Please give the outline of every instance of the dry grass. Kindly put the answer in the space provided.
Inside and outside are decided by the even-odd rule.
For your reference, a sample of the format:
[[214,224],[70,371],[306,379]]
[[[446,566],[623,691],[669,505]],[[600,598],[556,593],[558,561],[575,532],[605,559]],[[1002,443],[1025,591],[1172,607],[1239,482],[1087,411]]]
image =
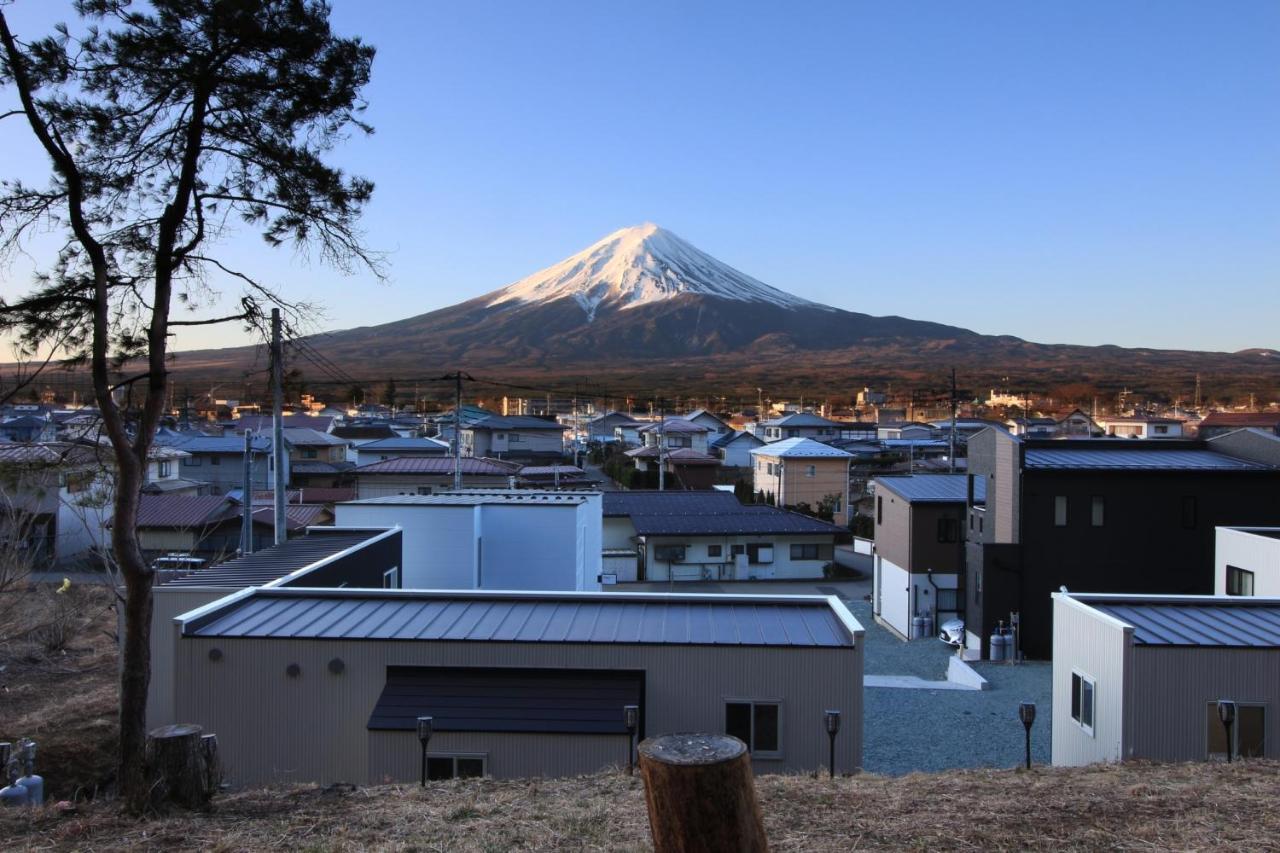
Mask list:
[[29,736],[39,743],[38,772],[49,779],[50,793],[59,797],[90,796],[110,782],[115,761],[118,716],[116,627],[111,590],[105,586],[75,585],[59,595],[51,585],[26,585],[5,590],[6,603],[14,603],[0,634],[0,741],[14,741]]
[[[829,780],[795,776],[760,777],[757,782],[771,848],[780,851],[846,851],[854,849],[1261,850],[1280,848],[1280,763],[1259,761],[1232,765],[1126,765],[1085,768],[958,772],[891,779],[867,776]],[[640,780],[613,773],[572,779],[504,782],[483,780],[339,791],[305,787],[243,792],[219,798],[208,813],[139,821],[121,817],[108,801],[87,804],[74,814],[59,815],[54,811],[0,814],[0,834],[19,848],[110,851],[146,848],[218,850],[302,849],[307,850],[647,850],[648,831]]]

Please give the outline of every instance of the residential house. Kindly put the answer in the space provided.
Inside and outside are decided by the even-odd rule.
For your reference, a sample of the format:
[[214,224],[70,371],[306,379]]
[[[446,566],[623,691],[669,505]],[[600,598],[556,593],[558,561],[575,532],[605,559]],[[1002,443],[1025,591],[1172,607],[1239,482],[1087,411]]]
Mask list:
[[[1164,762],[1223,761],[1229,757],[1276,758],[1280,753],[1280,599],[1218,596],[1111,595],[1055,591],[1052,595],[1053,668],[1052,701],[1052,762],[1056,767],[1136,760]],[[1221,699],[1233,704],[1234,720],[1228,731],[1218,711]]]
[[832,510],[834,523],[845,528],[849,522],[849,469],[852,455],[844,450],[806,438],[788,438],[749,451],[753,461],[753,489],[758,494],[763,494],[769,502],[786,507],[806,505],[814,512],[825,506]]
[[746,431],[733,431],[718,436],[711,442],[710,451],[721,460],[721,464],[727,467],[750,468],[752,463],[750,451],[766,444],[762,439]]
[[1119,416],[1097,417],[1096,422],[1105,435],[1123,438],[1147,439],[1152,438],[1162,439],[1183,438],[1183,419],[1142,416],[1123,417]]
[[630,426],[637,429],[642,424],[626,413],[611,411],[591,419],[587,424],[587,440],[592,442],[605,443],[617,440],[616,431],[619,427]]
[[[187,496],[164,494],[144,494],[140,500],[137,524],[140,548],[148,561],[175,554],[197,558],[205,564],[217,562],[238,552],[240,546],[243,512],[243,503],[223,495]],[[324,526],[332,523],[332,511],[321,504],[288,504],[285,515],[287,536],[301,535],[309,526]],[[274,542],[274,508],[269,505],[258,505],[256,501],[253,513],[253,549],[258,550]]]
[[109,515],[114,482],[112,461],[109,452],[97,446],[62,442],[0,444],[0,544],[12,551],[4,557],[14,569],[40,570],[51,565],[58,567],[96,563],[99,555],[110,543],[103,523]]
[[440,589],[561,590],[599,590],[601,570],[601,500],[599,492],[580,492],[496,489],[373,498],[336,505],[337,526],[397,526],[404,531],[403,583],[406,587]]
[[[338,422],[336,418],[307,414],[283,414],[282,419],[282,429],[302,429],[311,430],[328,434]],[[229,423],[235,433],[242,434],[249,429],[257,433],[270,434],[273,429],[273,415],[242,415]]]
[[377,423],[364,423],[337,425],[330,430],[330,435],[347,441],[351,447],[355,448],[369,442],[384,439],[396,438],[398,435],[386,421]]
[[639,431],[650,422],[644,421],[633,421],[628,423],[619,423],[615,425],[613,441],[626,448],[631,448],[639,446],[645,442]]
[[986,638],[1013,613],[1019,613],[1021,650],[1029,657],[1044,658],[1051,652],[1050,593],[1062,589],[1141,594],[1208,594],[1213,588],[1215,527],[1269,524],[1280,515],[1280,467],[1219,451],[1196,441],[1026,440],[992,428],[968,442],[969,476],[986,479],[985,506],[972,506],[966,530],[966,627],[970,647],[986,649]]
[[828,441],[841,437],[842,424],[813,413],[798,412],[762,422],[757,428],[756,434],[760,436],[763,429],[762,439],[770,443],[795,438],[807,438],[819,441]]
[[713,441],[718,437],[734,432],[734,428],[727,422],[718,416],[705,409],[697,409],[682,416],[683,419],[702,426],[708,430],[709,441]]
[[704,425],[678,417],[668,417],[661,421],[649,423],[639,428],[637,432],[644,447],[658,448],[660,442],[667,450],[688,449],[704,455],[708,454],[709,435],[710,429]]
[[462,455],[468,457],[491,457],[529,461],[560,459],[564,454],[564,427],[557,422],[536,417],[491,415],[462,428]]
[[618,582],[737,581],[776,579],[820,579],[828,576],[836,543],[849,540],[848,531],[810,516],[763,505],[742,505],[730,491],[645,491],[604,492],[604,541],[606,574]]
[[1220,527],[1216,530],[1214,595],[1280,597],[1280,527]]
[[1055,438],[1059,433],[1059,424],[1057,420],[1051,417],[1014,417],[1004,422],[1002,426],[1010,430],[1013,434],[1030,438]]
[[576,466],[558,464],[556,465],[527,465],[520,468],[518,485],[525,488],[548,489],[595,489],[598,483],[590,478],[584,470]]
[[450,448],[447,443],[432,438],[412,438],[394,437],[365,442],[353,447],[350,454],[357,465],[362,465],[394,458],[442,457],[450,453]]
[[[182,479],[207,483],[209,492],[215,494],[224,494],[233,489],[243,488],[246,443],[243,435],[210,436],[197,433],[179,432],[157,435],[155,446],[173,448],[187,454],[179,459],[177,465]],[[271,487],[270,433],[266,435],[252,435],[249,448],[251,489],[263,489]]]
[[625,455],[631,458],[637,470],[643,472],[663,472],[660,479],[656,473],[650,477],[653,485],[662,484],[674,489],[709,489],[716,483],[716,472],[721,463],[718,457],[687,447],[663,450],[655,443],[626,451]]
[[[832,745],[822,725],[826,711],[837,710],[843,722],[834,746],[837,771],[854,773],[862,763],[863,628],[836,597],[347,589],[254,588],[179,616],[173,625],[175,718],[219,734],[219,759],[229,785],[417,782],[421,771],[417,716],[431,716],[434,730],[425,757],[429,779],[482,776],[501,779],[568,776],[595,772],[624,763],[632,736],[624,725],[623,707],[638,706],[637,740],[660,733],[688,731],[724,732],[745,740],[755,773],[814,773],[827,764]],[[289,708],[289,713],[246,713],[246,695],[260,708]]]
[[347,460],[347,444],[345,440],[317,430],[301,428],[284,428],[283,434],[287,451],[288,485],[302,487],[309,486],[340,487],[350,482],[350,474],[355,465]]
[[[406,495],[427,495],[454,487],[454,460],[451,456],[395,458],[361,465],[352,471],[359,499]],[[463,487],[507,487],[520,470],[519,464],[490,459],[463,457],[459,462]]]
[[208,482],[184,476],[188,467],[182,464],[192,455],[176,447],[156,444],[150,450],[145,480],[142,490],[144,494],[168,494],[190,496],[209,494],[212,489]]
[[58,436],[57,425],[51,420],[41,416],[33,415],[24,415],[0,421],[0,438],[14,442],[33,443],[54,441]]
[[1084,438],[1103,435],[1103,429],[1087,414],[1077,407],[1057,418],[1057,435],[1066,438]]
[[210,567],[183,574],[161,572],[154,587],[150,637],[151,661],[147,708],[147,729],[186,721],[175,716],[175,618],[251,587],[293,586],[315,588],[359,587],[400,587],[399,570],[402,559],[401,532],[393,529],[363,530],[348,528],[318,527],[278,545],[267,542],[263,548]]
[[[912,422],[880,422],[877,426],[877,440],[925,441],[937,438],[937,431],[931,424]],[[985,428],[991,425],[986,425],[978,429]]]
[[1280,411],[1256,413],[1213,412],[1205,416],[1199,423],[1198,434],[1200,438],[1207,439],[1240,429],[1258,429],[1280,436]]
[[873,611],[877,619],[905,638],[912,638],[913,618],[925,616],[931,629],[964,613],[965,539],[963,530],[968,518],[967,505],[982,506],[985,499],[985,480],[974,480],[975,495],[968,496],[969,479],[963,474],[924,474],[907,476],[878,476],[873,479],[874,505]]

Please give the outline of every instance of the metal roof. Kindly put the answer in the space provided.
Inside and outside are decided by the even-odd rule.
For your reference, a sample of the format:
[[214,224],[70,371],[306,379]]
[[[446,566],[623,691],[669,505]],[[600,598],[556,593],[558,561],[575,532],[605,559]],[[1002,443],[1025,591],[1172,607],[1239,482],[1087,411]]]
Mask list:
[[745,437],[750,440],[758,446],[764,444],[764,440],[753,434],[744,430],[742,431],[732,431],[727,433],[723,433],[711,442],[712,447],[725,447],[734,442]]
[[798,437],[783,440],[752,449],[750,454],[778,458],[848,458],[850,454],[835,447],[806,438]]
[[564,431],[565,427],[557,422],[529,416],[512,416],[490,415],[467,426],[464,422],[463,429],[478,430],[547,430]]
[[[401,457],[365,464],[354,469],[354,474],[452,474],[454,470],[454,461],[452,457],[433,457]],[[504,476],[517,473],[519,465],[507,464],[486,458],[462,457],[459,461],[459,468],[463,474]]]
[[[922,503],[931,502],[967,502],[968,496],[967,474],[917,474],[897,476],[878,476],[874,478],[877,488],[886,488],[910,502]],[[974,477],[974,503],[985,503],[986,477]]]
[[346,445],[348,441],[313,428],[286,427],[282,431],[286,444],[296,446],[329,446]]
[[182,616],[183,636],[196,637],[440,641],[828,647],[852,647],[860,626],[836,599],[816,596],[779,597],[670,594],[584,593],[528,593],[421,590],[331,590],[270,588],[253,590]]
[[638,536],[679,535],[765,535],[810,534],[832,536],[848,533],[845,529],[809,516],[768,506],[740,506],[736,512],[720,512],[705,514],[662,514],[654,515],[634,514],[629,516]]
[[[331,517],[331,512],[327,507],[316,504],[290,504],[285,507],[285,522],[286,530],[296,530],[320,524],[322,519],[327,519]],[[274,526],[275,516],[274,506],[267,506],[253,510],[254,523]]]
[[1247,413],[1213,412],[1204,417],[1199,423],[1200,427],[1230,426],[1237,427],[1253,427],[1280,428],[1280,412]]
[[142,528],[196,528],[220,523],[237,517],[240,513],[239,508],[225,496],[184,496],[164,494],[144,494],[140,496],[137,514],[137,527]]
[[1237,458],[1206,449],[1142,449],[1127,447],[1128,440],[1117,440],[1118,444],[1108,443],[1095,449],[1077,448],[1056,449],[1028,447],[1025,452],[1024,469],[1033,470],[1211,470],[1220,471],[1243,470],[1274,470],[1271,466]]
[[1280,599],[1198,598],[1185,602],[1126,600],[1113,601],[1084,598],[1079,599],[1091,607],[1134,627],[1134,644],[1153,646],[1208,646],[1262,648],[1280,647]]
[[839,422],[833,421],[816,414],[805,412],[794,413],[762,422],[763,426],[777,427],[781,426],[794,428],[811,427],[839,427],[844,425]]
[[426,495],[391,495],[345,502],[343,506],[360,505],[412,505],[445,506],[506,505],[581,505],[588,499],[581,494],[531,491],[510,491],[502,494],[481,492],[471,494],[458,492]]
[[520,476],[555,476],[557,473],[562,476],[572,476],[579,477],[585,475],[585,471],[581,468],[571,465],[551,465],[535,466],[527,465],[520,469]]
[[383,537],[390,531],[382,529],[366,529],[336,528],[330,531],[309,529],[307,535],[245,555],[164,583],[162,587],[208,587],[238,589],[271,583],[352,549],[356,549]]
[[427,438],[406,438],[397,436],[373,440],[360,445],[356,448],[360,453],[371,452],[404,452],[409,451],[442,454],[448,453],[450,448],[446,443]]
[[603,516],[616,517],[638,515],[677,515],[740,512],[744,506],[733,493],[715,490],[678,491],[631,490],[627,491],[607,491],[602,493]]
[[337,426],[333,427],[329,434],[344,439],[388,439],[396,437],[396,434],[388,423],[380,424],[357,424]]
[[675,433],[706,433],[710,431],[709,427],[678,417],[670,417],[661,422],[654,422],[641,427],[638,431],[644,433],[652,432]]

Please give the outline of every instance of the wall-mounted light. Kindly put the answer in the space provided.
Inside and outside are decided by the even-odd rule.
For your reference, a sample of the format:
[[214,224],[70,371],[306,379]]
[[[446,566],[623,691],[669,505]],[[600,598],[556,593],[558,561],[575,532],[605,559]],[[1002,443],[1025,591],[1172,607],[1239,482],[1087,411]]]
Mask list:
[[208,659],[213,662],[218,662],[222,660],[224,656],[223,651],[219,648],[210,648],[208,652]]
[[286,674],[291,678],[296,678],[300,676],[301,669],[298,663],[290,663],[286,669]]
[[335,657],[328,662],[328,671],[335,675],[341,674],[345,669],[345,664],[342,659]]

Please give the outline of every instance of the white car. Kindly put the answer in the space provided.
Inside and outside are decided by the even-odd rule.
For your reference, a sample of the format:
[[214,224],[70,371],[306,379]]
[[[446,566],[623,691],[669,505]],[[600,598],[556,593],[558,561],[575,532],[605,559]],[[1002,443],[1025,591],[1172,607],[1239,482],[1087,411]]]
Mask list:
[[963,647],[965,642],[965,631],[964,620],[959,618],[956,618],[945,621],[941,626],[939,637],[941,641],[958,648]]

